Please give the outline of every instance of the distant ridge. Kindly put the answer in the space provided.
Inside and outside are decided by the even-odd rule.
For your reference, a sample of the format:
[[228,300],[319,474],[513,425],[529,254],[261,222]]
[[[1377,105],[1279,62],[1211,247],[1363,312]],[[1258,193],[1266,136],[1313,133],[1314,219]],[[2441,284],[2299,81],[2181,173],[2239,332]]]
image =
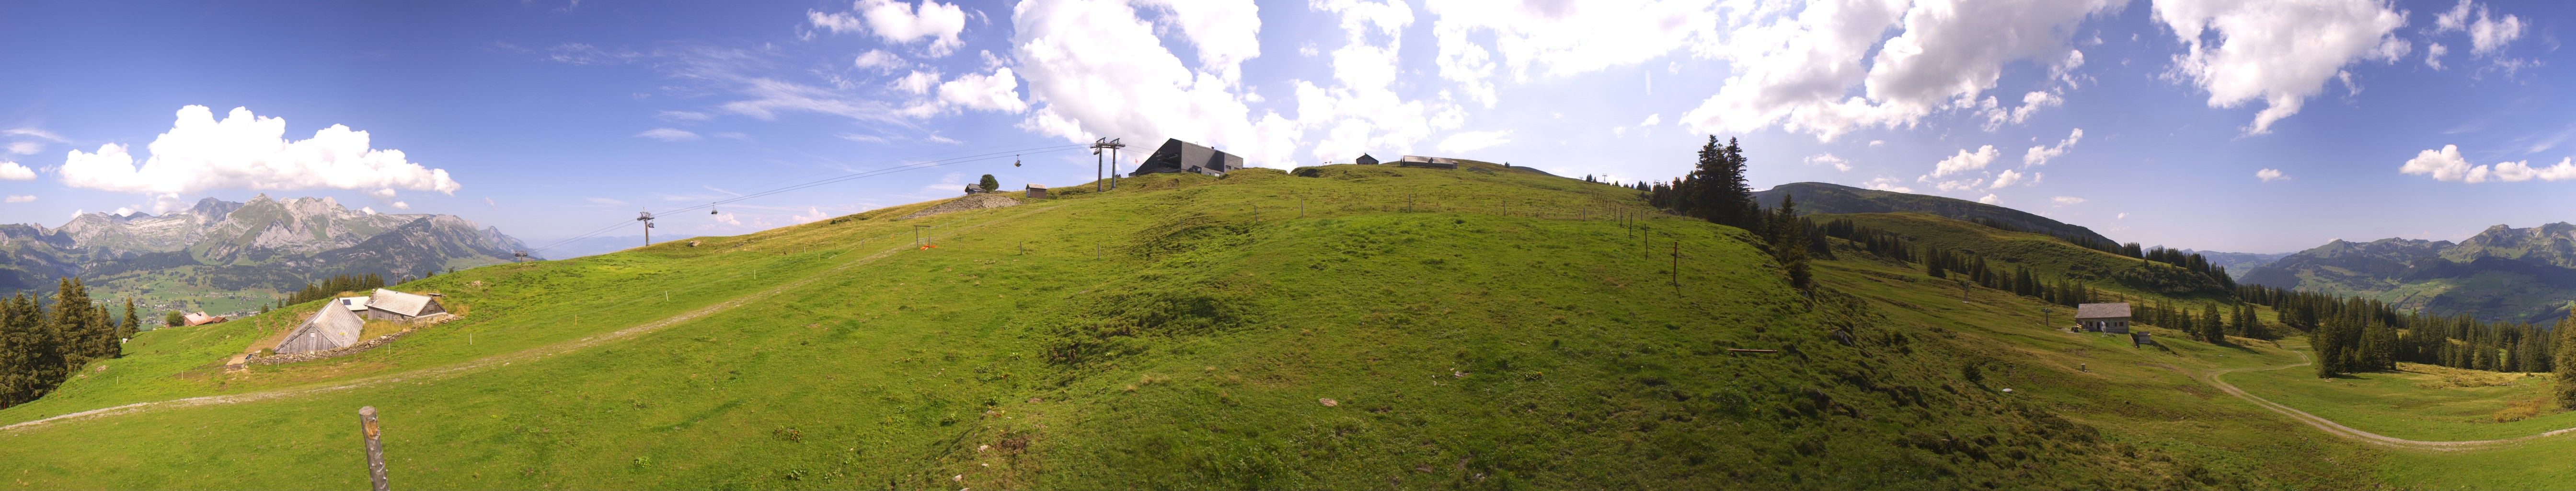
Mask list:
[[2394,238],[2363,242],[2335,240],[2315,248],[2293,253],[2269,264],[2245,271],[2243,282],[2296,290],[2359,296],[2388,302],[2397,307],[2438,315],[2469,314],[2488,321],[2551,322],[2567,314],[2566,305],[2576,299],[2576,225],[2563,222],[2524,228],[2496,225],[2460,242]]
[[81,213],[58,228],[32,224],[0,225],[0,293],[52,289],[56,278],[78,276],[111,295],[141,295],[147,303],[178,302],[203,296],[170,289],[171,284],[221,291],[301,288],[307,280],[341,274],[376,274],[395,281],[463,267],[508,262],[527,245],[497,230],[454,215],[377,213],[371,210],[350,210],[330,197],[275,199],[263,194],[241,203],[205,198],[189,208],[159,214],[141,213]]
[[1952,198],[1866,189],[1821,182],[1800,182],[1780,185],[1770,189],[1754,192],[1753,196],[1762,206],[1775,207],[1784,195],[1794,197],[1800,214],[1820,213],[1831,214],[1915,212],[1973,222],[1990,221],[2026,231],[2113,244],[2118,243],[2085,227],[2069,224],[2011,208]]

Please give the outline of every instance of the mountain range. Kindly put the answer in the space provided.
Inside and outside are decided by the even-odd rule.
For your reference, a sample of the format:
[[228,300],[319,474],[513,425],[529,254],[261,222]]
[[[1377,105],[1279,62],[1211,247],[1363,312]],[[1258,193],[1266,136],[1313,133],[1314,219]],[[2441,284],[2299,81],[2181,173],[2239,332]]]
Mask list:
[[90,213],[78,215],[58,228],[24,223],[0,226],[0,292],[50,289],[55,278],[77,275],[122,297],[187,286],[218,290],[299,289],[307,280],[339,274],[379,274],[390,280],[422,276],[452,268],[511,261],[527,245],[499,231],[453,215],[380,213],[349,209],[330,198],[273,199],[263,194],[243,203],[206,198],[189,208],[158,215],[146,213]]
[[2401,309],[2416,309],[2434,315],[2471,315],[2490,321],[2549,322],[2567,315],[2567,304],[2576,298],[2576,226],[2562,221],[2523,229],[2497,224],[2461,242],[2395,238],[2363,242],[2339,240],[2280,258],[2272,263],[2244,272],[2243,283],[2355,296],[2389,302]]

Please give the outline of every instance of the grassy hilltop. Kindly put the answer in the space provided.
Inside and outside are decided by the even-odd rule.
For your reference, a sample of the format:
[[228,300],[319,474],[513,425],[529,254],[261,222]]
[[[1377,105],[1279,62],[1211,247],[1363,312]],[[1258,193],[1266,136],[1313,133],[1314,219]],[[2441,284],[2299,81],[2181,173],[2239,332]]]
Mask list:
[[[1635,228],[1616,218],[1644,208],[1632,190],[1472,163],[1457,171],[1351,166],[1125,179],[1115,193],[1063,187],[1060,199],[896,221],[935,202],[909,205],[741,236],[699,238],[580,259],[478,267],[396,287],[441,293],[466,316],[359,355],[225,373],[218,365],[320,307],[311,303],[240,322],[148,332],[42,400],[0,411],[0,426],[127,404],[208,397],[0,430],[0,485],[28,488],[348,488],[366,485],[353,411],[378,407],[394,485],[431,488],[1252,488],[1693,489],[2342,487],[2375,480],[2432,485],[2537,482],[2554,470],[2493,470],[2467,478],[2399,471],[2459,455],[2389,450],[2335,438],[2204,385],[2206,372],[2298,364],[2299,342],[2208,345],[2156,328],[2162,348],[2060,330],[2066,309],[1987,289],[1968,290],[1849,247],[1817,265],[1818,291],[1797,292],[1745,231],[1648,212]],[[2081,271],[2100,260],[1962,222],[1917,215],[1852,215],[1904,233],[2002,251],[2049,271]],[[2098,286],[2156,296],[2106,275]],[[919,224],[937,247],[912,245]]]

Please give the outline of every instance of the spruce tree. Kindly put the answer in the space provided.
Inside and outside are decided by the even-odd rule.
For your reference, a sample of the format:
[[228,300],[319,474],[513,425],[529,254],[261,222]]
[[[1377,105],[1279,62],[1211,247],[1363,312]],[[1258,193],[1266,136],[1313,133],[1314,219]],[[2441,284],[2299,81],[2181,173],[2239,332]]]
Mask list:
[[2556,378],[2553,390],[2556,402],[2563,407],[2576,409],[2576,315],[2571,315],[2560,322],[2553,330],[2555,339],[2553,367]]
[[120,340],[133,338],[139,331],[140,323],[134,299],[130,297],[125,300],[123,321],[119,326],[118,336]]
[[2316,369],[2319,378],[2331,378],[2343,372],[2342,367],[2343,351],[2338,329],[2326,327],[2311,330],[2311,344],[2315,357],[2312,362]]
[[1805,222],[1795,217],[1795,204],[1791,197],[1784,195],[1779,208],[1773,217],[1768,221],[1771,226],[1769,235],[1766,239],[1774,259],[1785,268],[1791,285],[1801,290],[1810,289],[1811,274],[1807,254],[1809,246],[1807,242],[1809,238]]

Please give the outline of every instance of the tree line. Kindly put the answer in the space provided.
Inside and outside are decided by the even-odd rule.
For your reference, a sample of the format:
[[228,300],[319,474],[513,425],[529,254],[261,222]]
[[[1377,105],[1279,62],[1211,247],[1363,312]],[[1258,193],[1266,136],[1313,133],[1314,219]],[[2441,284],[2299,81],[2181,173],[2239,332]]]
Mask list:
[[1667,182],[1641,183],[1626,187],[1637,190],[1653,207],[1672,213],[1739,228],[1759,235],[1765,251],[1781,265],[1791,285],[1803,291],[1813,287],[1809,262],[1812,257],[1832,258],[1824,238],[1827,234],[1807,218],[1797,216],[1794,200],[1785,196],[1777,207],[1765,207],[1755,201],[1744,174],[1748,161],[1737,141],[1729,138],[1722,147],[1713,134],[1698,151],[1694,167],[1690,173]]
[[359,275],[345,274],[332,276],[319,283],[308,283],[300,290],[262,309],[263,314],[274,308],[282,308],[286,306],[335,297],[339,292],[370,291],[386,286],[383,279],[379,274],[370,273]]
[[139,328],[140,322],[133,299],[124,300],[122,323],[117,322],[109,306],[94,303],[83,284],[77,278],[63,278],[50,301],[24,292],[0,301],[0,409],[37,399],[57,387],[70,376],[93,361],[120,357],[122,340],[131,338]]
[[2317,356],[2317,372],[2322,378],[2352,372],[2393,369],[2396,362],[2411,362],[2466,369],[2509,372],[2539,372],[2557,369],[2556,355],[2563,350],[2543,326],[2527,323],[2485,322],[2466,315],[2442,316],[2400,310],[2382,301],[2264,286],[2250,285],[2237,288],[2237,296],[2251,303],[2272,306],[2285,326],[2310,333]]
[[[1995,229],[2048,235],[2077,246],[2173,266],[2208,277],[2232,293],[2226,301],[2177,303],[2161,298],[2132,304],[2132,318],[2137,322],[2180,330],[2198,340],[2225,345],[2228,336],[2274,340],[2284,332],[2262,322],[2255,305],[2273,307],[2285,331],[2307,332],[2318,357],[2315,364],[2320,376],[2395,368],[2396,362],[2414,362],[2466,369],[2527,372],[2562,370],[2557,399],[2576,408],[2576,348],[2576,328],[2560,329],[2555,338],[2540,326],[2520,323],[2488,323],[2466,316],[2443,317],[2400,311],[2384,302],[2236,283],[2224,268],[2198,253],[2023,229],[1998,220],[1976,219],[1976,223]],[[1812,288],[1808,257],[1831,257],[1826,237],[1844,239],[1872,255],[1904,263],[1920,263],[1931,276],[2009,292],[2064,306],[2126,300],[2070,278],[2043,279],[2024,265],[1998,268],[1976,253],[1915,244],[1904,235],[1837,219],[1821,225],[1796,215],[1794,199],[1784,196],[1779,206],[1769,209],[1754,201],[1744,175],[1747,162],[1739,142],[1711,137],[1699,150],[1693,172],[1670,181],[1627,184],[1656,208],[1755,232],[1798,289]],[[2576,316],[2570,316],[2561,326],[2576,327]]]

